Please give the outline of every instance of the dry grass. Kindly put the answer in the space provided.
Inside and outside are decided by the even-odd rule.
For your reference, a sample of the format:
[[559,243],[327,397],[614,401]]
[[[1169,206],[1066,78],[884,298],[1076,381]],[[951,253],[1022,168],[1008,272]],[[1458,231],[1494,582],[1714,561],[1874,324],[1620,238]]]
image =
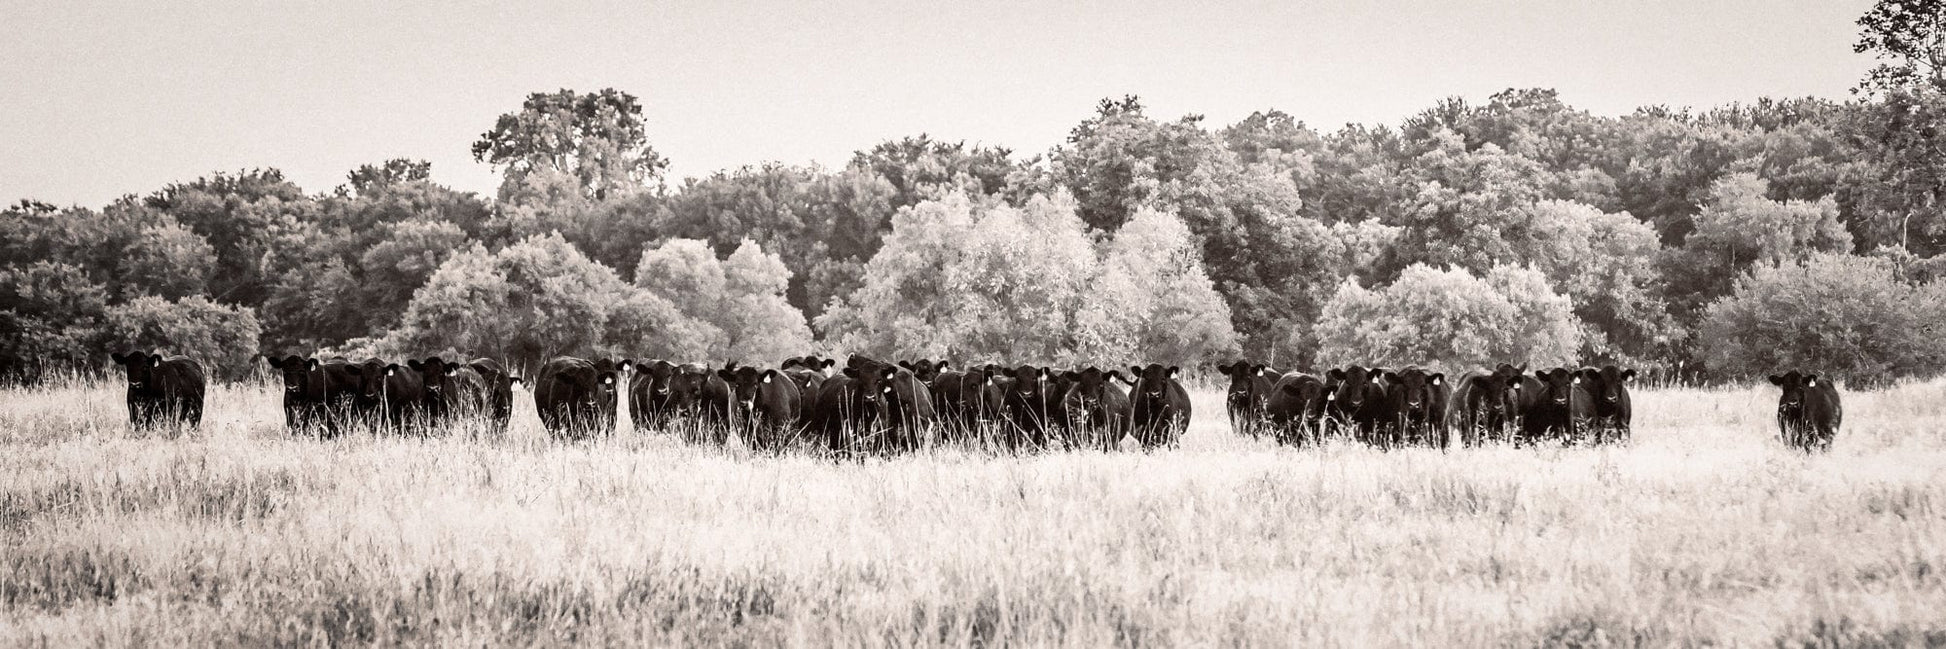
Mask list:
[[176,435],[128,432],[114,384],[0,392],[0,645],[516,644],[799,645],[1671,645],[1946,645],[1946,382],[1847,396],[1847,427],[1828,456],[1801,456],[1773,440],[1774,392],[1764,389],[1640,393],[1637,440],[1629,448],[1380,452],[1347,445],[1299,452],[1230,436],[1217,392],[1197,391],[1198,418],[1177,452],[994,457],[948,450],[858,464],[690,447],[646,433],[575,445],[542,440],[531,409],[520,412],[509,438],[289,440],[281,431],[275,391],[262,385],[218,387],[204,429]]

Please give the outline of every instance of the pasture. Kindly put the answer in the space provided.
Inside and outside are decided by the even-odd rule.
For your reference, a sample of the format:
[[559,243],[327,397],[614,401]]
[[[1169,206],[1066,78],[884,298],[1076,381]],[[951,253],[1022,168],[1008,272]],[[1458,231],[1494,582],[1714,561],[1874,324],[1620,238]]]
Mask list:
[[0,392],[0,645],[565,644],[896,646],[910,645],[1415,646],[1537,645],[1941,645],[1946,629],[1946,381],[1845,394],[1846,424],[1829,455],[1802,455],[1776,441],[1776,388],[1639,390],[1634,441],[1625,447],[1382,451],[1344,442],[1301,451],[1232,435],[1215,386],[1193,389],[1196,417],[1178,450],[997,455],[949,449],[853,462],[684,445],[665,435],[627,432],[594,442],[560,443],[545,438],[524,391],[509,435],[490,439],[462,430],[430,438],[292,439],[282,430],[278,388],[270,383],[212,386],[203,428],[178,434],[129,432],[118,381]]

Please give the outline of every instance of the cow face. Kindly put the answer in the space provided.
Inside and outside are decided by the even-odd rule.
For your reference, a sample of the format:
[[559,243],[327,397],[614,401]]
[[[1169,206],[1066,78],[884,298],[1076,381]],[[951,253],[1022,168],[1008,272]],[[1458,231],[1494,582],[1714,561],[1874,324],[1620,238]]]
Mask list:
[[1131,366],[1131,370],[1143,395],[1152,399],[1162,399],[1169,383],[1177,378],[1180,374],[1180,368],[1175,366],[1164,366],[1160,364],[1152,364],[1145,366]]
[[1111,380],[1119,381],[1123,378],[1118,370],[1104,371],[1095,367],[1089,367],[1081,370],[1065,372],[1063,376],[1072,386],[1069,393],[1084,410],[1092,411],[1100,407],[1103,402]]
[[360,386],[358,391],[359,397],[369,403],[376,402],[382,399],[385,385],[385,379],[396,365],[391,365],[377,359],[371,359],[355,366]]
[[154,380],[155,372],[164,358],[159,354],[147,354],[140,352],[131,352],[127,354],[111,354],[111,358],[123,368],[128,389],[132,392],[138,393],[158,390]]
[[777,370],[762,370],[754,367],[745,366],[720,370],[718,374],[731,386],[736,402],[746,411],[753,409],[759,393],[774,382],[789,380]]
[[643,359],[632,363],[636,373],[634,383],[638,391],[645,390],[659,398],[666,398],[671,395],[677,378],[682,372],[682,367],[664,360]]
[[1590,387],[1599,401],[1610,404],[1618,404],[1625,393],[1627,384],[1635,377],[1636,373],[1633,369],[1622,369],[1611,364],[1594,371],[1593,380]]
[[448,379],[458,373],[460,365],[448,363],[438,356],[434,356],[421,360],[407,360],[407,366],[420,373],[423,378],[425,388],[431,397],[444,398],[450,389]]
[[844,370],[844,375],[857,380],[854,398],[863,413],[863,408],[870,408],[874,411],[887,401],[893,398],[893,388],[892,381],[899,370],[896,366],[869,364],[849,367]]
[[714,373],[704,366],[693,364],[686,364],[678,367],[675,372],[669,379],[669,395],[683,403],[696,403],[704,399],[707,386]]
[[1328,376],[1335,386],[1327,396],[1327,400],[1334,402],[1336,406],[1349,412],[1358,410],[1363,407],[1371,393],[1382,387],[1383,374],[1355,365],[1347,368],[1335,368],[1329,371]]
[[899,366],[911,371],[920,381],[931,383],[942,372],[948,369],[950,363],[944,360],[934,361],[924,359],[917,361],[900,361]]
[[1822,379],[1817,374],[1802,374],[1794,370],[1786,374],[1768,376],[1771,383],[1782,388],[1779,405],[1780,411],[1798,412],[1802,410],[1807,390],[1820,388]]
[[304,358],[293,355],[281,359],[273,358],[266,359],[270,366],[279,371],[287,397],[301,395],[308,389],[310,378],[310,373],[316,371],[319,366],[319,361],[314,358]]
[[1437,391],[1444,383],[1443,373],[1428,373],[1418,368],[1409,368],[1399,372],[1385,371],[1382,375],[1389,384],[1397,406],[1404,412],[1413,415],[1425,415],[1433,403]]
[[1040,403],[1052,397],[1049,383],[1050,372],[1045,368],[1024,365],[1016,368],[1007,368],[1003,370],[1004,374],[1013,379],[1011,393],[1013,397],[1027,403]]
[[1269,367],[1263,364],[1254,364],[1243,361],[1236,362],[1217,366],[1218,371],[1230,378],[1230,389],[1232,393],[1251,390],[1259,378],[1268,378],[1272,373]]
[[1542,398],[1544,403],[1550,403],[1560,406],[1568,406],[1574,390],[1583,385],[1586,377],[1584,373],[1563,368],[1554,369],[1537,372],[1534,376],[1542,383],[1544,394]]
[[1277,388],[1302,406],[1302,419],[1308,423],[1314,423],[1324,415],[1323,406],[1328,397],[1326,385],[1314,377],[1305,376],[1294,380],[1281,381]]
[[1497,373],[1480,376],[1474,381],[1467,406],[1476,410],[1483,409],[1495,418],[1494,422],[1505,421],[1504,417],[1509,416],[1513,410],[1513,404],[1517,403],[1522,381],[1518,374],[1509,375]]

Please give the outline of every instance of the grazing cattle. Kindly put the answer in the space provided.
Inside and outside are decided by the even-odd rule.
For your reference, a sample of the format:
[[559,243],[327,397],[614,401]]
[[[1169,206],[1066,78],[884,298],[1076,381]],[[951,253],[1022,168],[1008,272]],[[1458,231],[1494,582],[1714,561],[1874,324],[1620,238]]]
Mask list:
[[1264,427],[1266,406],[1272,389],[1280,374],[1263,364],[1255,364],[1244,361],[1216,366],[1218,370],[1231,380],[1226,396],[1226,408],[1233,429],[1240,434],[1253,438],[1260,437]]
[[1162,446],[1175,446],[1186,429],[1191,417],[1191,404],[1186,391],[1177,379],[1180,373],[1179,367],[1151,364],[1147,366],[1130,366],[1135,381],[1131,393],[1131,432],[1139,443],[1150,449]]
[[1423,445],[1447,447],[1446,425],[1449,392],[1442,373],[1433,373],[1414,367],[1395,372],[1387,371],[1382,374],[1386,384],[1385,417],[1381,427],[1384,433],[1378,441],[1384,446]]
[[583,438],[597,434],[612,434],[616,415],[619,376],[614,370],[601,370],[595,361],[572,357],[558,357],[543,364],[535,378],[533,390],[537,412],[545,428],[556,438]]
[[675,382],[682,369],[679,365],[660,359],[642,359],[631,362],[634,372],[630,379],[628,400],[631,420],[637,430],[665,430],[670,422],[687,414],[693,404],[686,402],[689,395],[675,390]]
[[1842,406],[1839,392],[1833,383],[1814,374],[1801,373],[1794,370],[1786,374],[1769,376],[1769,382],[1782,388],[1777,414],[1777,419],[1782,440],[1788,446],[1805,451],[1823,450],[1828,451],[1842,422]]
[[679,366],[671,382],[671,389],[675,393],[674,401],[679,407],[677,414],[686,419],[681,429],[684,439],[693,442],[706,442],[718,445],[727,443],[732,421],[734,394],[728,382],[716,372],[703,365],[690,363]]
[[797,384],[779,370],[766,370],[747,366],[722,369],[719,374],[728,384],[734,396],[735,412],[741,434],[752,449],[765,450],[784,447],[796,442],[803,413],[803,397]]
[[943,425],[942,432],[949,441],[972,441],[986,432],[989,425],[1002,420],[1005,411],[1004,400],[1006,390],[1012,383],[997,366],[974,366],[962,372],[946,372],[936,379],[934,389],[936,403],[942,405],[937,414]]
[[1056,394],[1048,369],[1027,365],[1016,367],[1003,369],[1003,373],[1012,380],[1003,397],[1007,424],[1003,439],[1006,446],[1013,449],[1042,447],[1048,443],[1050,432],[1057,427],[1058,405],[1063,395]]
[[130,424],[139,429],[179,422],[198,427],[202,418],[205,393],[205,381],[202,369],[196,361],[181,356],[167,357],[139,352],[111,354],[111,358],[123,368],[127,387],[126,398]]
[[282,401],[287,427],[292,430],[306,430],[322,424],[323,406],[325,399],[325,384],[319,371],[320,363],[315,359],[292,355],[281,359],[275,357],[266,359],[270,367],[279,371],[284,388]]
[[1627,442],[1631,434],[1632,405],[1628,385],[1637,373],[1632,369],[1621,369],[1611,364],[1600,368],[1586,368],[1581,371],[1588,384],[1587,389],[1593,398],[1594,418],[1591,427],[1597,443],[1604,443],[1612,441]]
[[361,379],[360,403],[362,410],[379,415],[383,424],[396,432],[409,427],[417,427],[422,424],[427,398],[425,379],[421,371],[410,366],[391,364],[375,359],[359,364]]
[[406,366],[419,373],[423,383],[423,399],[422,406],[427,426],[439,427],[481,411],[480,404],[471,400],[484,392],[484,382],[476,370],[461,364],[448,362],[437,355],[423,359],[408,359]]
[[827,445],[833,452],[847,455],[877,448],[884,441],[879,437],[888,420],[887,404],[892,398],[892,380],[899,370],[895,365],[869,364],[862,366],[851,366],[822,383],[810,408],[811,422],[816,431],[824,436]]
[[478,373],[484,385],[483,397],[484,409],[492,432],[503,433],[508,429],[511,418],[513,386],[524,384],[521,378],[511,375],[498,361],[487,358],[478,358],[467,363],[468,368]]
[[1502,365],[1512,371],[1491,373],[1475,372],[1467,374],[1456,385],[1450,402],[1449,425],[1459,436],[1463,445],[1476,446],[1493,439],[1505,439],[1507,431],[1512,429],[1519,415],[1520,369]]
[[1114,450],[1129,430],[1131,403],[1128,395],[1116,382],[1126,380],[1118,370],[1104,371],[1094,366],[1080,370],[1064,372],[1062,376],[1071,385],[1066,392],[1063,409],[1069,423],[1070,435],[1076,447]]
[[339,357],[321,363],[314,358],[288,356],[282,359],[270,359],[271,366],[280,370],[285,388],[283,403],[289,430],[313,432],[326,437],[337,436],[349,421],[363,413],[358,402],[363,383],[362,368]]
[[[1523,400],[1522,424],[1524,441],[1531,443],[1552,439],[1570,443],[1578,440],[1594,415],[1593,399],[1586,389],[1585,373],[1564,368],[1555,368],[1550,370],[1538,371],[1531,376],[1523,378]],[[1530,397],[1527,392],[1531,390],[1539,395]]]
[[1312,375],[1293,372],[1281,376],[1270,390],[1265,406],[1266,420],[1280,443],[1298,445],[1314,444],[1321,441],[1326,410],[1330,395],[1323,379]]
[[886,444],[892,451],[906,451],[917,450],[929,444],[937,414],[929,386],[910,370],[896,371],[890,382],[893,389],[886,411],[889,429]]
[[1374,439],[1387,411],[1386,398],[1386,385],[1383,378],[1383,370],[1369,369],[1356,365],[1345,368],[1334,368],[1327,373],[1328,384],[1327,418],[1347,430],[1349,436],[1369,443]]

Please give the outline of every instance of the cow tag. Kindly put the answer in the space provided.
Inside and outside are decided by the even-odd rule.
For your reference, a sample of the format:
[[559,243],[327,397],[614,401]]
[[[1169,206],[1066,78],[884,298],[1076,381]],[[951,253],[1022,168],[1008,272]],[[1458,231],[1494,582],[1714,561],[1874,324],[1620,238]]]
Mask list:
[[386,371],[385,376],[389,376],[388,377],[396,375],[396,370],[389,367]]
[[761,378],[761,382],[764,384],[770,384],[772,381],[772,377],[767,374]]
[[1807,387],[1814,387],[1817,385],[1817,381],[1814,377],[1813,379],[1809,379],[1806,383]]

